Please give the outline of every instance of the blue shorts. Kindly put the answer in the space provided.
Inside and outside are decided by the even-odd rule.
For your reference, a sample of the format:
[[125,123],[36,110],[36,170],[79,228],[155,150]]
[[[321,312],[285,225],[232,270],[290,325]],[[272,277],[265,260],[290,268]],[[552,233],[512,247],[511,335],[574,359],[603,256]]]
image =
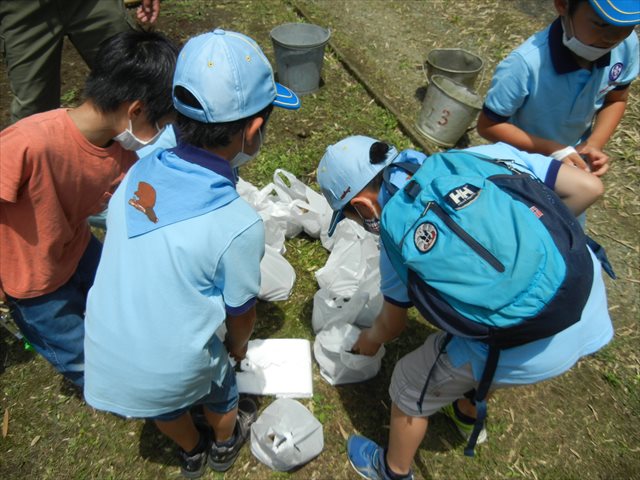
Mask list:
[[8,303],[12,308],[12,316],[24,336],[34,349],[67,378],[79,387],[84,385],[84,316],[88,291],[92,286],[102,250],[102,244],[92,236],[72,277],[62,286],[53,292],[29,299],[19,299],[7,297]]
[[192,405],[153,417],[149,417],[150,420],[169,421],[177,419],[195,405],[202,405],[210,411],[214,413],[224,414],[234,409],[238,404],[239,397],[236,380],[235,373],[230,364],[228,366],[226,375],[220,387],[215,383],[211,384],[210,392]]

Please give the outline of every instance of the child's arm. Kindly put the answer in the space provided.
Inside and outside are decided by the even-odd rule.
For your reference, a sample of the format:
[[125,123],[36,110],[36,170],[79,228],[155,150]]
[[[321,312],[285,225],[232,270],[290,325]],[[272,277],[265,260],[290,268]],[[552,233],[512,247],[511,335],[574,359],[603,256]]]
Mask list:
[[382,344],[398,337],[402,332],[406,326],[407,318],[407,309],[393,304],[385,300],[381,310],[376,318],[372,327],[362,331],[358,339],[352,347],[352,351],[359,354],[372,356],[376,354]]
[[574,167],[563,164],[559,169],[555,184],[554,190],[563,201],[576,216],[581,214],[601,197],[604,192],[604,187],[601,180],[596,176]]
[[[493,142],[503,142],[511,145],[521,150],[531,153],[538,153],[548,156],[565,148],[567,146],[557,142],[539,137],[528,133],[513,124],[506,122],[497,122],[491,119],[483,112],[481,112],[477,124],[477,130],[479,134],[486,139]],[[578,167],[580,169],[588,171],[587,163],[582,159],[578,153],[571,153],[559,159],[565,164]]]
[[619,90],[613,90],[607,94],[603,105],[596,115],[594,125],[591,134],[586,141],[577,146],[576,149],[580,154],[586,156],[589,161],[592,173],[598,176],[604,175],[609,167],[609,157],[602,150],[612,135],[624,114],[628,98],[629,88]]
[[238,362],[242,360],[246,355],[247,348],[249,339],[253,331],[256,319],[256,309],[254,304],[248,311],[236,316],[228,315],[226,320],[227,332],[225,340],[225,345],[230,355]]

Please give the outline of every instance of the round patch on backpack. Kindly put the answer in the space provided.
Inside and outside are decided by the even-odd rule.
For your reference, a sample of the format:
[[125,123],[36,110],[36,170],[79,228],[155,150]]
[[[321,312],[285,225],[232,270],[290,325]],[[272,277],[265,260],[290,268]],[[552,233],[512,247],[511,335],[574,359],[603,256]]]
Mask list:
[[438,235],[438,231],[434,224],[429,222],[425,222],[417,227],[414,236],[414,242],[416,247],[420,252],[425,253],[432,249],[436,242]]

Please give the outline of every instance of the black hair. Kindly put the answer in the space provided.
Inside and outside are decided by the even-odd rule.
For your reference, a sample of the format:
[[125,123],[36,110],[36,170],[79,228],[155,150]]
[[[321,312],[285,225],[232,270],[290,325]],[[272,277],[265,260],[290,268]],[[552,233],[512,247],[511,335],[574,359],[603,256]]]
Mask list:
[[567,0],[568,4],[568,14],[571,18],[573,16],[579,5],[579,4],[584,2],[587,0]]
[[101,44],[92,69],[85,83],[85,97],[104,113],[115,112],[123,103],[138,100],[142,102],[145,115],[149,122],[154,123],[173,111],[171,91],[178,49],[174,43],[160,32],[128,31],[114,35]]
[[381,163],[386,160],[386,156],[391,147],[387,144],[382,142],[376,142],[371,145],[369,152],[370,163],[375,164]]
[[[230,144],[234,135],[244,129],[248,122],[257,117],[265,119],[262,129],[273,109],[273,103],[269,105],[257,113],[245,118],[229,122],[209,123],[201,122],[188,117],[178,111],[176,125],[179,132],[180,141],[201,148],[206,148],[223,147]],[[203,108],[195,97],[188,90],[181,86],[176,86],[174,90],[174,94],[178,100],[191,107],[202,110]]]

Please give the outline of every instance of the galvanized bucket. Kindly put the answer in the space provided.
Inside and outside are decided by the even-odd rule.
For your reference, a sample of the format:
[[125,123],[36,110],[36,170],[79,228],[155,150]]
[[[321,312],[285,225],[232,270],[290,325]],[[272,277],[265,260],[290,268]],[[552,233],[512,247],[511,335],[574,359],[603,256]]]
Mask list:
[[441,146],[450,147],[456,144],[476,117],[482,107],[483,99],[479,95],[462,84],[440,75],[433,75],[427,89],[421,110],[416,123],[417,130],[428,139]]
[[324,55],[324,48],[330,37],[330,30],[316,25],[304,23],[287,23],[274,28],[270,33],[275,52],[278,81],[291,89],[298,95],[302,95],[314,92],[319,89]]
[[424,65],[427,71],[427,78],[430,83],[432,75],[441,75],[452,79],[470,88],[474,88],[475,81],[478,75],[483,68],[484,62],[479,56],[465,50],[457,48],[444,48],[431,50],[428,55]]

